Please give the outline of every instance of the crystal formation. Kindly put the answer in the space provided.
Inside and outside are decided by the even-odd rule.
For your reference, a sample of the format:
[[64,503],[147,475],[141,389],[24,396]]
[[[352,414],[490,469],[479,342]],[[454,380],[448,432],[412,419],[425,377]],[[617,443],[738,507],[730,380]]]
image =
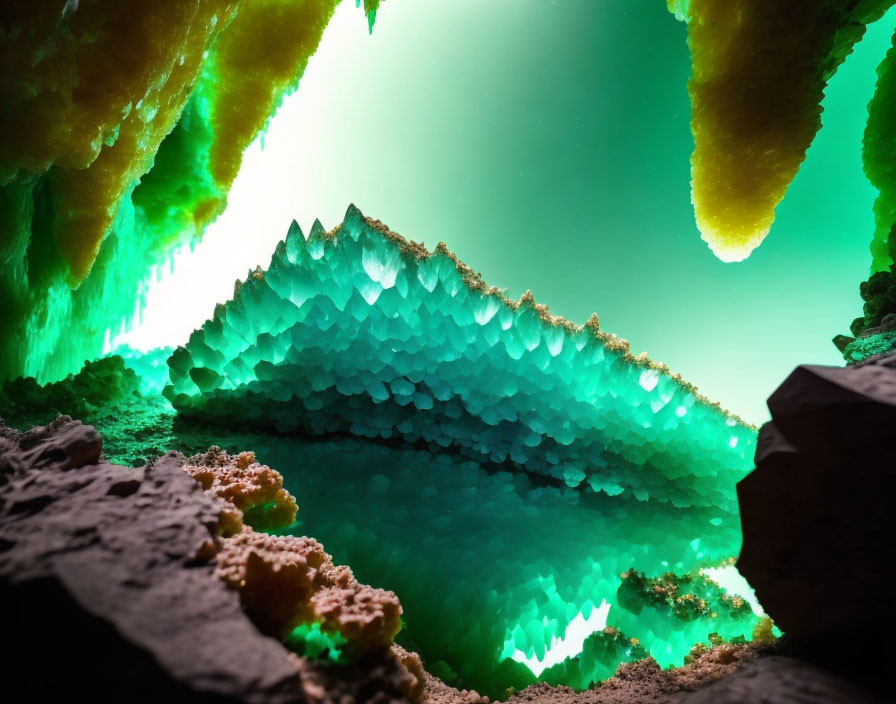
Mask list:
[[225,501],[225,507],[219,515],[219,540],[216,575],[240,593],[243,606],[262,631],[283,640],[298,628],[316,627],[319,632],[334,635],[352,654],[387,651],[400,627],[401,606],[394,594],[358,583],[348,566],[336,566],[319,542],[305,536],[273,536],[256,530],[277,530],[292,526],[298,509],[293,497],[283,489],[283,478],[278,472],[256,462],[254,452],[244,452],[232,457],[216,446],[187,460],[182,468],[209,493]]
[[[284,484],[299,493],[302,506],[298,525],[287,532],[317,537],[340,563],[350,564],[358,580],[396,592],[401,601],[405,628],[396,636],[399,643],[422,654],[428,667],[440,662],[457,678],[450,681],[496,698],[510,686],[520,689],[536,679],[522,659],[544,662],[547,653],[565,652],[540,677],[580,689],[613,674],[619,663],[649,654],[665,667],[681,664],[693,645],[716,633],[726,640],[751,637],[758,617],[697,574],[699,567],[722,564],[737,554],[740,543],[739,519],[716,508],[680,508],[655,500],[640,501],[627,494],[612,496],[582,488],[545,485],[537,475],[485,467],[457,455],[336,437],[313,440],[272,436],[235,436],[233,444],[249,443],[284,475]],[[606,625],[621,632],[602,647],[555,643],[571,636],[570,625],[592,617],[607,602]],[[670,570],[682,576],[675,597],[658,599],[652,591],[654,581]],[[674,599],[688,595],[704,599],[705,608],[680,608]],[[645,577],[641,587],[623,586],[632,567]],[[590,630],[605,628],[599,620]]]
[[[133,700],[178,699],[187,689],[241,702],[421,697],[424,675],[417,656],[390,645],[403,613],[394,593],[365,586],[303,534],[309,526],[365,580],[401,592],[408,626],[398,637],[429,656],[432,670],[500,696],[535,679],[522,661],[544,665],[543,680],[584,688],[612,673],[621,661],[653,656],[627,673],[713,656],[726,665],[745,652],[723,642],[766,637],[772,626],[699,572],[731,560],[741,544],[735,483],[749,471],[755,433],[659,365],[631,355],[625,342],[600,331],[595,316],[583,328],[551,315],[529,295],[510,302],[440,245],[432,254],[350,208],[345,223],[328,234],[317,223],[308,242],[294,225],[266,272],[258,269],[168,363],[171,384],[164,390],[182,419],[240,424],[274,446],[265,453],[310,503],[301,520],[279,474],[247,453],[203,452],[182,471],[183,458],[170,454],[138,471],[105,462],[98,433],[65,417],[24,434],[0,427],[0,603],[16,605],[6,621],[21,638],[10,678],[63,699],[72,687],[97,702],[135,673],[145,684]],[[44,399],[99,417],[130,444],[175,437],[172,412],[147,396],[159,379],[138,380],[121,356],[91,363],[65,379],[139,303],[147,275],[221,213],[244,150],[303,71],[338,0],[188,0],[179,3],[9,0],[0,10],[0,257],[0,381],[31,375],[4,385],[3,414],[56,413]],[[770,401],[775,421],[763,431],[758,470],[739,484],[748,541],[740,561],[784,626],[798,636],[847,638],[853,625],[872,631],[866,596],[880,587],[861,568],[887,551],[882,501],[868,509],[863,485],[842,487],[843,472],[886,468],[893,405],[891,360],[844,371],[799,370]],[[818,128],[823,86],[863,32],[894,0],[668,0],[687,24],[693,63],[693,198],[702,235],[723,260],[741,259],[760,243]],[[865,137],[865,171],[880,193],[873,250],[875,275],[864,288],[866,336],[842,346],[855,361],[891,345],[894,202],[891,52],[882,64]],[[355,691],[257,631],[257,627],[312,656],[345,647],[373,669]],[[547,662],[575,621],[603,617],[564,660]],[[832,562],[859,577],[838,593],[846,606],[835,612],[823,587]],[[40,677],[50,632],[62,652],[55,678]],[[80,643],[101,634],[106,649],[86,654]],[[846,517],[862,512],[860,540],[842,540],[856,525]],[[381,2],[364,0],[371,28]],[[795,573],[817,592],[794,588]]]
[[228,502],[238,513],[227,530],[235,534],[242,530],[243,522],[257,530],[270,530],[291,525],[295,520],[298,508],[294,498],[282,487],[282,476],[271,468],[257,463],[253,452],[243,452],[233,458],[216,446],[212,446],[207,452],[190,458],[184,466],[184,470],[207,490]]
[[[582,654],[547,676],[581,688],[612,674],[617,664],[648,652],[664,665],[679,664],[693,645],[717,631],[727,638],[750,636],[757,616],[696,574],[701,567],[722,564],[737,553],[740,538],[734,484],[750,470],[755,431],[710,403],[660,365],[631,356],[626,342],[600,331],[594,317],[582,328],[552,315],[528,294],[511,303],[440,245],[434,253],[403,239],[350,206],[342,225],[327,234],[317,222],[307,242],[295,224],[265,272],[257,269],[169,361],[172,384],[164,390],[182,419],[255,429],[251,442],[302,496],[304,518],[296,530],[317,535],[364,580],[400,594],[412,647],[455,670],[465,684],[494,695],[533,678],[513,656],[541,659],[577,616],[586,619],[606,601],[614,635],[594,635]],[[653,580],[670,571],[683,578],[657,599],[653,581],[640,590],[623,577],[631,568]],[[460,569],[465,572],[447,605],[433,606],[431,596]],[[533,524],[523,541],[519,521]],[[281,432],[265,441],[258,432]],[[550,536],[536,527],[552,525]],[[479,627],[468,633],[469,618]]]
[[[742,261],[762,242],[772,226],[776,210],[822,124],[821,104],[827,82],[864,34],[866,25],[880,19],[894,4],[893,0],[798,0],[784,3],[774,0],[667,0],[670,10],[687,23],[693,73],[688,86],[692,107],[692,130],[695,146],[691,162],[693,200],[698,229],[715,254],[724,261]],[[879,326],[886,315],[896,313],[894,254],[896,243],[890,236],[896,226],[896,171],[893,166],[896,149],[893,110],[896,99],[896,50],[891,49],[879,66],[876,90],[869,106],[862,151],[865,174],[879,193],[874,206],[875,227],[871,243],[871,277],[860,286],[865,310],[851,325],[853,337],[875,335],[871,342],[857,342],[846,355],[851,361],[893,348],[896,339],[866,332]]]
[[[101,352],[105,334],[125,326],[142,303],[152,270],[167,263],[177,248],[195,242],[222,211],[244,149],[263,129],[285,93],[295,88],[338,0],[186,0],[168,5],[142,0],[123,5],[112,0],[10,0],[0,5],[0,102],[0,260],[0,381],[26,374],[42,382],[58,380]],[[699,229],[717,254],[728,261],[745,257],[769,231],[775,210],[820,125],[820,103],[826,82],[863,33],[866,24],[880,17],[894,0],[802,0],[786,3],[769,0],[667,0],[671,9],[687,23],[694,72],[689,86],[693,107],[693,197]],[[878,90],[870,105],[864,152],[866,173],[879,192],[873,245],[873,270],[892,278],[889,236],[894,220],[892,55],[881,64]],[[879,324],[880,315],[896,311],[874,294],[858,329]],[[364,0],[364,11],[372,28],[381,0]]]
[[408,242],[350,206],[343,224],[328,234],[317,222],[307,242],[295,223],[278,247],[267,271],[252,272],[227,303],[169,359],[171,382],[164,393],[181,415],[210,419],[241,418],[252,426],[313,435],[344,433],[385,441],[398,440],[458,452],[478,462],[517,468],[576,487],[585,482],[592,490],[669,502],[677,506],[712,506],[735,513],[734,483],[749,469],[754,430],[707,401],[661,365],[631,355],[626,342],[599,330],[595,315],[581,328],[551,314],[527,293],[517,302],[509,301],[440,245],[434,253]]
[[[132,396],[89,414],[102,428],[105,454],[113,461],[140,464],[172,447],[191,455],[208,446],[212,438],[234,454],[213,449],[190,458],[186,470],[218,496],[236,497],[243,509],[236,522],[223,513],[218,519],[230,535],[239,532],[243,523],[297,537],[315,535],[340,564],[350,564],[357,579],[400,595],[405,626],[396,638],[426,659],[427,667],[450,683],[502,698],[508,685],[520,690],[536,678],[522,660],[543,662],[540,679],[583,688],[612,674],[619,662],[648,654],[665,666],[679,664],[695,643],[709,643],[713,631],[726,640],[750,637],[757,616],[743,608],[731,610],[734,601],[695,572],[700,566],[721,564],[736,554],[741,540],[738,518],[716,508],[677,508],[666,502],[593,492],[586,484],[574,489],[509,467],[499,472],[458,455],[349,437],[297,438],[178,423],[170,407],[151,397]],[[347,652],[340,634],[324,633],[314,623],[296,628],[287,639],[299,653]],[[277,528],[290,516],[281,487],[298,495],[302,508],[295,526]],[[681,609],[676,603],[690,594],[705,600],[707,609]],[[254,447],[270,467],[252,462],[245,448]],[[591,626],[577,641],[572,633],[585,618]],[[602,634],[601,611],[614,636]],[[54,384],[36,389],[57,398]],[[664,584],[662,598],[651,592],[655,584]]]

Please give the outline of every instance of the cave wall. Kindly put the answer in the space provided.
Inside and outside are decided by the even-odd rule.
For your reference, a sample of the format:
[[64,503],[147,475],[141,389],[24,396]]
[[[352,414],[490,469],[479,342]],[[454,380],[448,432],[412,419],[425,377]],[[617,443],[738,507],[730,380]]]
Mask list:
[[[123,4],[101,0],[13,0],[0,7],[0,176],[0,317],[0,379],[26,375],[49,381],[78,369],[84,360],[100,353],[107,330],[117,331],[139,305],[153,266],[165,263],[177,248],[194,241],[223,210],[244,150],[263,128],[285,93],[295,88],[339,0],[194,0],[162,4],[148,0]],[[364,9],[372,21],[378,2],[365,2]]]
[[[167,262],[176,249],[194,241],[223,210],[245,148],[264,127],[286,93],[295,88],[339,0],[193,0],[162,4],[144,0],[123,5],[105,0],[9,0],[0,9],[0,253],[0,379],[26,375],[45,381],[61,378],[101,352],[105,334],[116,331],[139,309],[152,268]],[[726,260],[744,259],[770,231],[775,212],[822,122],[821,103],[826,83],[870,24],[894,4],[893,0],[800,0],[784,4],[771,0],[667,0],[670,10],[687,23],[693,70],[689,88],[693,110],[692,200],[700,233],[717,255]],[[866,309],[851,327],[854,335],[873,333],[896,307],[896,277],[889,234],[896,223],[896,176],[891,165],[896,135],[892,127],[894,51],[880,65],[877,91],[871,103],[863,153],[867,177],[880,192],[871,249],[873,277],[861,287]],[[372,27],[379,1],[365,0],[363,8]]]

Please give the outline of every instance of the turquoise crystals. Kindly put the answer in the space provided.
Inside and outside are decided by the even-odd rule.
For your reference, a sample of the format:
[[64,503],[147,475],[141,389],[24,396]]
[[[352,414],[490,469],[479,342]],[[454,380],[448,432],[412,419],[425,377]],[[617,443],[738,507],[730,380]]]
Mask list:
[[513,303],[440,245],[432,252],[397,235],[351,206],[342,225],[327,233],[317,221],[307,241],[294,223],[266,270],[256,269],[168,361],[171,382],[163,391],[182,419],[216,423],[238,434],[233,444],[258,450],[282,475],[301,507],[294,533],[316,535],[364,581],[396,592],[403,606],[405,626],[397,639],[461,684],[497,698],[538,678],[579,688],[612,675],[618,663],[651,655],[663,666],[680,665],[695,643],[750,638],[759,617],[747,604],[710,581],[700,570],[729,564],[741,547],[735,483],[751,469],[756,431],[713,404],[663,366],[630,354],[628,343],[600,330],[595,315],[583,327],[551,314],[528,293]]
[[663,366],[630,354],[627,342],[600,331],[595,315],[582,328],[551,314],[528,293],[511,303],[440,244],[433,253],[393,233],[350,206],[342,225],[327,234],[317,222],[306,242],[295,222],[264,273],[258,269],[236,288],[235,295],[169,359],[171,382],[164,393],[182,415],[211,419],[237,418],[248,426],[306,435],[345,434],[459,453],[479,463],[519,469],[572,487],[670,502],[677,506],[715,506],[731,514],[737,510],[733,484],[748,471],[754,447],[754,430],[707,401]]

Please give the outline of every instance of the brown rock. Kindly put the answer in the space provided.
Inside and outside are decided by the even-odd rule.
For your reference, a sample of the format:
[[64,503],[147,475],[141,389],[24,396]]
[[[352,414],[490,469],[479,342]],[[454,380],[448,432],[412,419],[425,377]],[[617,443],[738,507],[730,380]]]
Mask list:
[[[190,457],[184,465],[184,470],[205,488],[231,504],[242,513],[245,521],[258,530],[287,527],[294,522],[298,508],[294,498],[283,487],[283,478],[279,473],[267,466],[256,462],[254,452],[245,452],[232,456],[214,445],[207,452]],[[239,528],[234,524],[227,532],[238,532]]]
[[[21,433],[0,424],[0,612],[8,645],[3,664],[4,692],[27,692],[29,701],[150,702],[242,702],[248,704],[303,702],[334,704],[405,702],[421,693],[417,656],[384,650],[362,654],[346,666],[332,668],[294,655],[276,640],[261,634],[241,606],[241,594],[215,575],[222,507],[233,505],[204,490],[182,470],[183,456],[168,454],[149,468],[137,470],[98,461],[102,446],[96,430],[63,416],[48,426]],[[290,538],[287,550],[265,552],[257,547],[271,537],[246,531],[250,537],[225,538],[219,571],[229,572],[234,551],[250,559],[248,582],[259,581],[252,570],[286,569],[302,555],[310,571],[325,565],[317,589],[354,583],[349,569],[334,567],[318,543],[310,539]],[[255,547],[227,552],[227,543],[239,545]]]
[[299,673],[281,644],[260,634],[241,609],[238,596],[214,576],[214,564],[208,561],[208,545],[215,533],[220,505],[185,474],[177,458],[167,456],[145,471],[96,462],[99,437],[93,429],[63,416],[48,427],[19,434],[4,427],[1,465],[9,480],[0,490],[0,607],[13,656],[4,662],[4,687],[11,692],[20,684],[32,700],[65,701],[76,695],[88,701],[179,701],[302,702]]

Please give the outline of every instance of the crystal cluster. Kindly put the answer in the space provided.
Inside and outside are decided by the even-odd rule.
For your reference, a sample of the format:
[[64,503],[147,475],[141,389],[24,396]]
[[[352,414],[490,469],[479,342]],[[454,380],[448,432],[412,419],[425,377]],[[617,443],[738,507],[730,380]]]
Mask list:
[[750,469],[755,431],[703,398],[664,367],[631,355],[626,342],[599,331],[595,315],[582,328],[552,315],[527,293],[517,302],[509,301],[440,245],[433,253],[398,236],[351,206],[342,225],[327,234],[317,222],[307,242],[295,223],[278,247],[267,271],[255,270],[226,303],[169,358],[171,384],[164,393],[181,415],[209,420],[238,418],[248,426],[309,435],[348,434],[383,441],[402,441],[435,450],[457,452],[480,463],[518,469],[570,486],[687,506],[712,506],[735,513],[734,483]]
[[[342,225],[328,233],[316,222],[307,241],[294,223],[265,272],[257,268],[205,325],[168,359],[171,382],[164,392],[182,417],[229,426],[230,443],[256,447],[298,496],[304,508],[292,533],[315,535],[364,582],[395,591],[401,599],[406,627],[398,639],[462,683],[495,696],[541,677],[581,688],[611,675],[619,662],[650,655],[665,666],[681,663],[694,644],[711,638],[749,638],[758,618],[751,609],[699,575],[700,568],[727,563],[739,550],[740,532],[734,486],[750,470],[756,432],[712,404],[662,366],[630,354],[627,343],[599,330],[595,316],[581,328],[552,315],[528,294],[512,303],[440,245],[434,253],[408,242],[351,206]],[[576,644],[572,633],[580,621],[589,625]],[[235,422],[249,435],[233,436]]]
[[[509,687],[523,688],[538,678],[582,689],[613,674],[619,663],[650,655],[663,666],[681,665],[695,643],[709,643],[714,632],[724,639],[750,638],[759,617],[699,575],[700,567],[723,564],[739,551],[741,535],[738,517],[712,507],[680,507],[654,500],[640,501],[626,494],[612,496],[564,486],[545,486],[538,476],[523,472],[493,471],[459,455],[370,442],[359,438],[302,439],[248,434],[231,437],[231,446],[251,446],[281,473],[301,504],[298,524],[288,532],[297,536],[314,535],[339,564],[350,564],[358,581],[396,592],[402,604],[404,626],[396,640],[421,654],[427,663],[457,675],[451,682],[497,698]],[[574,632],[583,619],[590,625],[576,640]]]
[[[238,518],[221,514],[221,527],[238,534],[241,523],[259,530],[283,529],[296,511],[290,492],[300,499],[299,523],[285,530],[295,541],[269,541],[260,533],[227,543],[234,582],[243,581],[250,551],[257,552],[248,601],[257,620],[287,626],[308,605],[297,599],[292,550],[307,548],[303,536],[315,536],[340,565],[351,565],[358,581],[397,593],[404,611],[398,641],[425,657],[428,668],[453,683],[498,698],[510,685],[519,689],[538,679],[582,689],[613,674],[619,662],[650,655],[664,666],[680,665],[695,643],[710,643],[713,632],[726,640],[750,636],[758,618],[699,575],[699,568],[724,564],[739,551],[741,534],[737,515],[715,507],[679,507],[656,499],[638,500],[629,491],[613,497],[584,485],[574,488],[530,473],[480,465],[458,453],[432,452],[402,443],[382,443],[356,437],[301,438],[247,431],[239,426],[249,407],[225,429],[175,422],[171,408],[151,398],[136,397],[126,405],[116,404],[99,413],[108,458],[143,465],[146,457],[172,446],[192,455],[184,469],[209,491],[232,502]],[[345,633],[320,631],[321,621],[311,621],[290,633],[291,646],[307,654],[344,649]],[[225,446],[231,456],[216,449],[205,452],[211,438]],[[254,447],[267,464],[259,466],[245,447]],[[42,389],[55,398],[54,386]]]
[[228,503],[234,509],[221,517],[223,531],[230,533],[239,533],[246,524],[259,531],[272,530],[293,524],[298,510],[294,497],[283,488],[281,475],[267,466],[256,462],[254,452],[243,452],[233,458],[216,446],[212,446],[207,452],[191,457],[184,466],[184,470],[206,490],[210,491]]

